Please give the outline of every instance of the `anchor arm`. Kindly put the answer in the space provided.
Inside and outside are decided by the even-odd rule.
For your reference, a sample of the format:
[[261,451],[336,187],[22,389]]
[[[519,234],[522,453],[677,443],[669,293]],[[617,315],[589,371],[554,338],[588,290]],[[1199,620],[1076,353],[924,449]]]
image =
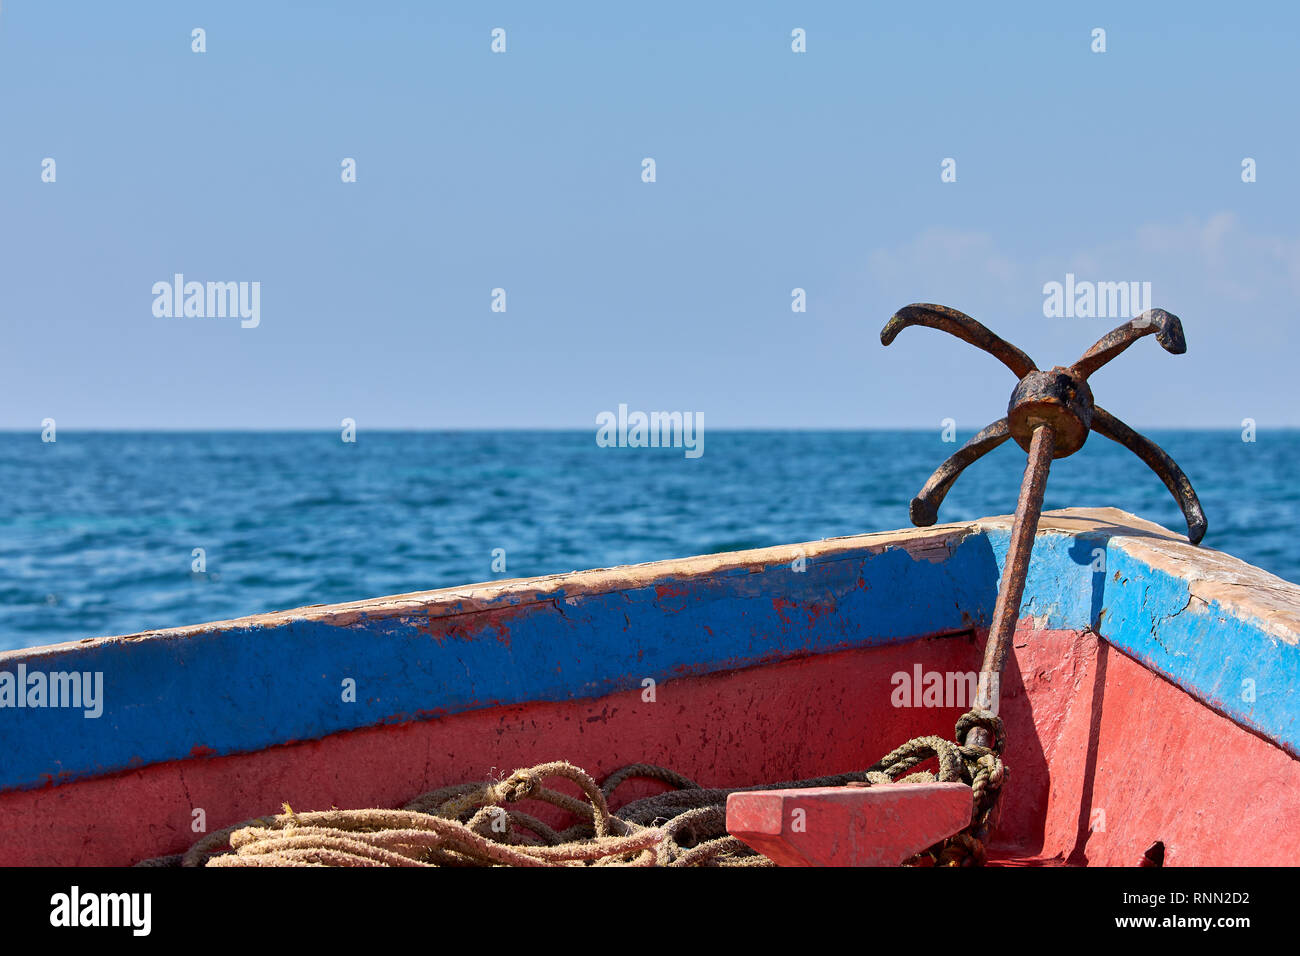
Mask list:
[[1092,346],[1072,367],[1079,377],[1086,380],[1089,375],[1118,355],[1143,336],[1154,333],[1163,348],[1173,354],[1182,354],[1186,352],[1186,344],[1180,318],[1162,309],[1156,308],[1149,310],[1113,330]]
[[989,353],[1002,362],[1020,379],[1037,368],[1026,353],[1002,339],[975,319],[957,310],[945,306],[925,303],[914,303],[899,310],[885,325],[880,336],[883,345],[888,346],[905,327],[918,325],[945,331]]
[[1093,412],[1092,429],[1131,450],[1158,475],[1179,504],[1187,524],[1189,541],[1193,544],[1199,544],[1207,530],[1207,522],[1199,500],[1187,476],[1168,454],[1156,444],[1135,431],[1099,406],[1094,406]]
[[1010,439],[1007,419],[1003,418],[986,427],[966,443],[935,470],[910,505],[910,518],[916,527],[927,527],[936,523],[938,508],[952,485],[966,467]]

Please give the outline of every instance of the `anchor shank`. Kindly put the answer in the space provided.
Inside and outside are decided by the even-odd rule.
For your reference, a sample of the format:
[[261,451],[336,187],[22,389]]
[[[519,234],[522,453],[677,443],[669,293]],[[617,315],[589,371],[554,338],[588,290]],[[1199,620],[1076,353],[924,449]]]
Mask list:
[[[976,699],[976,708],[998,713],[1000,675],[1010,648],[1012,636],[1019,616],[1029,562],[1042,508],[1046,482],[1055,450],[1055,432],[1051,425],[1039,425],[1033,432],[1013,522],[1010,541],[985,652]],[[990,746],[991,740],[985,730],[973,728],[966,743],[979,746]]]

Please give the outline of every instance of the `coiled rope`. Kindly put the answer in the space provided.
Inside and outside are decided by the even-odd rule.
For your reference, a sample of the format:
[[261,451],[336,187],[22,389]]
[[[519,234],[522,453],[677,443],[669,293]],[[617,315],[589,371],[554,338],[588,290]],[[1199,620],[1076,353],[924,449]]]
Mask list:
[[[958,719],[955,743],[936,736],[915,737],[864,771],[732,789],[705,788],[672,770],[648,764],[632,764],[612,773],[599,785],[582,769],[561,760],[517,770],[504,780],[453,785],[422,794],[399,810],[373,809],[295,812],[286,804],[282,814],[251,819],[206,835],[185,853],[141,862],[147,866],[704,866],[772,866],[772,862],[726,832],[726,796],[740,791],[835,786],[874,786],[902,782],[965,782],[974,789],[971,825],[908,861],[906,865],[981,865],[985,860],[984,845],[995,823],[998,798],[1006,773],[1000,757],[1006,738],[1000,718],[975,709]],[[626,804],[616,814],[609,810],[610,797],[621,784],[632,779],[655,779],[676,789]],[[543,802],[567,812],[575,822],[560,831],[518,807],[530,801]],[[970,728],[987,728],[994,741],[992,749],[964,744]],[[581,790],[584,800],[544,785],[549,778],[568,779]],[[903,774],[933,757],[939,770]]]

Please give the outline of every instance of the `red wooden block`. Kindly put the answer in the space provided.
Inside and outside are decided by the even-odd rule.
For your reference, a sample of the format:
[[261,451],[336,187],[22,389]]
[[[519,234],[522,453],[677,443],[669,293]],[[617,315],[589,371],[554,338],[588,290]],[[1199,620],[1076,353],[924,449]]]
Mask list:
[[740,792],[730,794],[727,803],[727,831],[782,866],[897,866],[910,857],[962,829],[970,822],[973,807],[971,787],[958,783],[922,783],[867,787],[833,787]]

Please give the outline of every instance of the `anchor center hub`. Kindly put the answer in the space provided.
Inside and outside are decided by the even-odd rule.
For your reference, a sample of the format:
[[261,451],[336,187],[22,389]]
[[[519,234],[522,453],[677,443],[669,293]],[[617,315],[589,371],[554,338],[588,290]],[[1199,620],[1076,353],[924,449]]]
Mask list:
[[1087,382],[1068,368],[1058,366],[1049,371],[1035,370],[1024,376],[1013,390],[1008,407],[1007,421],[1010,434],[1021,448],[1028,452],[1035,428],[1043,425],[1051,425],[1055,434],[1054,459],[1070,456],[1084,445],[1091,427],[1093,412],[1093,397]]

